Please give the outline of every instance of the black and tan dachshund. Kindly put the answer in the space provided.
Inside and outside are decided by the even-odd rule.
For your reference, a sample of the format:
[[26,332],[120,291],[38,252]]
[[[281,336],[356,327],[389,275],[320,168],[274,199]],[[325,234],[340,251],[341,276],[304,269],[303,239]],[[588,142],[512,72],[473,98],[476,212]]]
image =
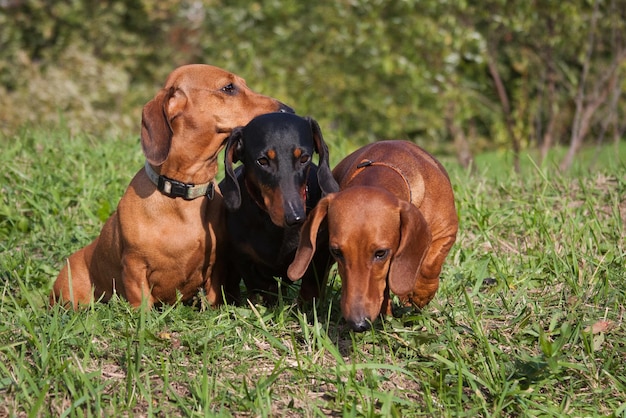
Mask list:
[[[237,283],[243,278],[249,295],[259,295],[268,303],[275,302],[278,290],[278,279],[287,279],[287,268],[293,259],[298,245],[301,227],[308,213],[324,195],[338,191],[338,186],[332,175],[329,165],[328,148],[324,141],[318,123],[313,119],[285,113],[271,113],[256,117],[247,126],[234,129],[227,141],[225,156],[225,177],[219,185],[227,208],[226,223],[232,248],[228,255],[230,267],[228,280],[232,283]],[[302,279],[300,298],[306,301],[318,296],[325,283],[331,258],[326,245],[318,246],[319,250]],[[317,166],[311,161],[315,151],[319,154],[319,162]],[[243,163],[234,170],[233,164],[239,161]],[[322,230],[319,239],[324,239]]]

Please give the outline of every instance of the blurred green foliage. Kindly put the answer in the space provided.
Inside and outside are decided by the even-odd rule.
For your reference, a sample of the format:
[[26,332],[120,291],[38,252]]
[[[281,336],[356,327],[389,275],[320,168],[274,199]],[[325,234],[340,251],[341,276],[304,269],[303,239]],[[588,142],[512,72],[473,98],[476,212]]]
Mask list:
[[[319,0],[313,3],[294,0],[165,0],[96,1],[2,0],[0,4],[0,130],[7,136],[26,124],[65,124],[72,132],[85,131],[96,134],[138,132],[141,108],[154,94],[173,67],[192,62],[210,63],[242,75],[253,89],[278,98],[318,120],[327,135],[335,135],[356,145],[384,138],[410,139],[444,151],[459,147],[458,138],[472,151],[509,146],[510,134],[518,137],[524,147],[541,144],[549,126],[556,143],[568,141],[578,84],[587,83],[589,92],[600,83],[617,56],[624,51],[626,0],[599,1],[597,26],[590,25],[595,3],[590,0],[508,2],[504,0],[478,2],[438,0]],[[623,136],[625,104],[618,100],[618,105],[601,107],[593,121],[591,134],[604,134],[602,121],[612,115],[614,136]],[[508,95],[511,130],[507,130],[507,110],[497,92],[488,65],[493,58]],[[612,88],[620,92],[626,89],[623,76],[625,63],[618,60],[618,82]],[[586,79],[582,71],[586,60],[591,62]],[[594,53],[585,55],[590,38]]]

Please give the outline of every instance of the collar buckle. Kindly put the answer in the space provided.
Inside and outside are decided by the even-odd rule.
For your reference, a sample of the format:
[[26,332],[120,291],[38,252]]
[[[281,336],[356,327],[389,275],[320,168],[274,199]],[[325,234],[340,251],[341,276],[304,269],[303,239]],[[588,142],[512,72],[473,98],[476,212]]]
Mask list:
[[188,191],[195,185],[191,184],[186,184],[162,175],[160,175],[157,186],[160,191],[164,194],[170,197],[176,198],[177,197],[181,197],[188,200]]
[[180,197],[186,200],[191,200],[205,196],[212,200],[214,196],[215,186],[213,181],[201,185],[197,185],[189,183],[184,183],[156,173],[146,160],[145,168],[146,173],[151,181],[156,185],[157,189],[163,194],[171,198],[175,198]]

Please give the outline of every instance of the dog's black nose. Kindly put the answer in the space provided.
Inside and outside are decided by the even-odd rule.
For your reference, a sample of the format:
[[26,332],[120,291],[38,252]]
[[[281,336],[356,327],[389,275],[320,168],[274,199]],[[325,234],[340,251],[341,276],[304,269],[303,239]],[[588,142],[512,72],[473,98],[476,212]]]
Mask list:
[[371,327],[371,322],[366,318],[360,318],[356,321],[350,320],[347,321],[353,331],[358,332],[363,332],[369,330]]
[[303,223],[305,219],[303,215],[295,213],[286,216],[285,221],[287,226],[295,226]]
[[284,218],[286,226],[295,226],[303,223],[306,218],[306,214],[305,210],[304,205],[292,199],[285,202],[286,203],[285,208]]
[[278,111],[282,113],[295,113],[295,110],[289,106],[284,104],[285,103],[280,103],[280,106]]

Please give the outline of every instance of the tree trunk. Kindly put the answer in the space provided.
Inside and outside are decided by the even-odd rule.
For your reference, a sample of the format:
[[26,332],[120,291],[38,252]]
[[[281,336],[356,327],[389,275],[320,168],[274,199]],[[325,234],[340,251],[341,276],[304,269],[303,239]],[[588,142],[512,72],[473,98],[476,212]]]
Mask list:
[[515,133],[514,126],[514,121],[511,112],[509,98],[497,67],[496,58],[497,53],[491,49],[494,47],[487,47],[487,63],[489,71],[494,83],[502,108],[505,120],[505,124],[511,143],[513,151],[513,161],[515,172],[520,173],[520,141]]
[[[540,146],[540,163],[543,163],[554,143],[554,138],[559,114],[558,105],[558,97],[556,93],[557,74],[553,47],[549,44],[544,47],[545,60],[547,68],[547,106],[546,104],[548,122]],[[554,37],[554,22],[552,18],[548,16],[546,23],[547,30],[551,38]]]
[[593,166],[598,158],[601,150],[601,146],[603,145],[605,137],[611,125],[615,141],[615,135],[618,135],[619,131],[619,101],[621,94],[621,88],[611,88],[609,94],[611,96],[606,114],[602,119],[600,131],[596,143],[596,151],[592,163]]
[[617,88],[619,88],[619,68],[624,60],[626,60],[626,50],[621,50],[617,54],[603,78],[598,81],[592,97],[586,104],[583,103],[584,95],[581,98],[581,103],[576,105],[576,114],[572,131],[570,146],[567,153],[562,161],[560,165],[560,170],[565,171],[571,167],[575,157],[580,148],[585,137],[589,131],[592,119],[599,107],[606,102],[608,96]]
[[456,122],[456,105],[450,101],[446,107],[445,116],[445,120],[446,126],[450,134],[453,138],[457,159],[460,165],[465,169],[469,168],[472,164],[473,160],[473,156],[470,149],[469,142],[465,133],[462,128]]
[[593,54],[594,44],[594,34],[596,29],[598,14],[599,1],[595,0],[593,8],[591,23],[588,37],[587,52],[586,52],[581,75],[578,85],[575,101],[575,108],[576,108],[572,125],[570,140],[570,145],[568,151],[560,165],[560,171],[568,170],[573,162],[575,156],[581,146],[584,135],[581,135],[582,127],[583,123],[587,124],[591,121],[583,121],[583,114],[593,115],[584,109],[585,93],[585,87],[591,63],[591,59]]

